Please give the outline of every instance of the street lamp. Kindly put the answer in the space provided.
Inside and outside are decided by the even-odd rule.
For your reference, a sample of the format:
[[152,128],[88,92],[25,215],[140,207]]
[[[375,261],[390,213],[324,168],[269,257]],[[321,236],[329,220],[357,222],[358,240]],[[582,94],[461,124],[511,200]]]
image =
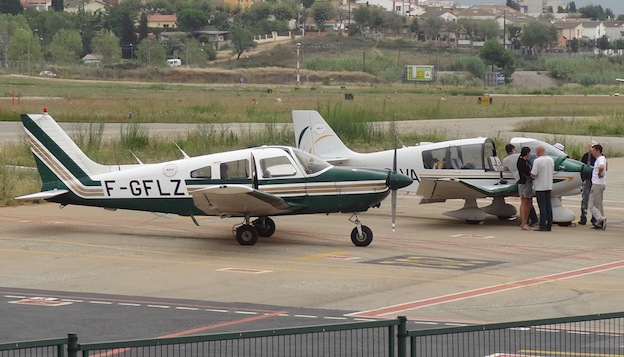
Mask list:
[[297,55],[296,74],[296,78],[297,86],[299,86],[301,84],[300,79],[300,49],[301,45],[299,42],[295,45],[297,45]]

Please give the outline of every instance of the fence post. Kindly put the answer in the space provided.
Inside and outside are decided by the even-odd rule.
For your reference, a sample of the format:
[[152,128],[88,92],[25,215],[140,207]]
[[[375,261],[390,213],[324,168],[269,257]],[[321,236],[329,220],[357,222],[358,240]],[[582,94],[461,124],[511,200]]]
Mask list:
[[407,320],[406,316],[399,316],[398,318],[399,322],[397,338],[398,342],[397,350],[398,354],[398,357],[407,357]]
[[78,357],[78,350],[79,352],[78,343],[78,338],[77,334],[68,334],[68,348],[67,346],[68,357]]

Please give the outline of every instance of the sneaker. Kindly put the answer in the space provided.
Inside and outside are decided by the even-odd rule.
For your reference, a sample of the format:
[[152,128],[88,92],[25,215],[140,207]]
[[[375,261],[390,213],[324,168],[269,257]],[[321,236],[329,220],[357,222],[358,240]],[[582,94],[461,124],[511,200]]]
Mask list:
[[607,226],[606,219],[607,218],[603,218],[603,220],[601,222],[601,226],[600,226],[603,231],[606,230],[606,224]]
[[587,221],[586,219],[582,219],[577,223],[580,225],[586,225]]

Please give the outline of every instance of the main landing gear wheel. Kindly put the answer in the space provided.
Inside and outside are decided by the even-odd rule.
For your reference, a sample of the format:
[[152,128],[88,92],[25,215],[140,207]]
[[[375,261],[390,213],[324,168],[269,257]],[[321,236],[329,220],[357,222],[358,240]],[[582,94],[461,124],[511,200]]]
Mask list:
[[373,239],[373,235],[372,230],[368,227],[364,225],[361,226],[362,233],[361,235],[359,234],[358,229],[357,227],[352,230],[351,235],[351,239],[354,245],[357,246],[363,246],[361,247],[367,246],[371,243]]
[[252,222],[253,225],[256,229],[260,237],[270,237],[274,234],[276,227],[275,222],[269,217],[261,217],[256,220]]
[[240,245],[254,245],[258,240],[259,235],[258,230],[253,226],[248,224],[244,224],[237,228],[236,229],[236,239]]

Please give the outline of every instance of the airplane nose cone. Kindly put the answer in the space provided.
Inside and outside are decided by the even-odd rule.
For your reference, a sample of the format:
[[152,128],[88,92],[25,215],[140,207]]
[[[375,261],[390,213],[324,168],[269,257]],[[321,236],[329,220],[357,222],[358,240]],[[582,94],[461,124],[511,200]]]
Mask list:
[[593,169],[592,166],[587,165],[583,165],[581,171],[581,177],[583,180],[587,180],[590,179],[591,181],[592,173]]
[[388,177],[387,183],[388,187],[392,190],[395,190],[403,188],[412,184],[413,180],[409,177],[405,175],[395,172],[389,172]]

